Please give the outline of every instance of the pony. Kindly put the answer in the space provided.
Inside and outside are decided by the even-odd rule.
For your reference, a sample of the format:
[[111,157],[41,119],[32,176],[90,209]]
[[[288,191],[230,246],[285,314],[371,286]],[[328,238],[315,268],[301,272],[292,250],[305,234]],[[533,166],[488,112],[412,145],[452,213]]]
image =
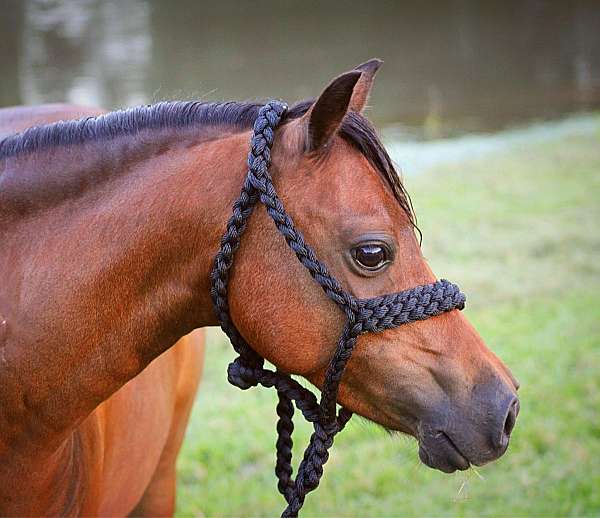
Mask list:
[[[210,297],[210,271],[233,203],[245,177],[248,140],[260,103],[168,102],[108,113],[92,108],[59,105],[0,109],[0,242],[0,513],[18,515],[170,515],[175,505],[175,462],[201,373],[203,337],[196,329],[217,324]],[[276,131],[271,170],[279,195],[293,219],[337,279],[356,297],[369,298],[433,282],[436,278],[421,253],[412,206],[403,185],[373,127],[363,115],[380,61],[372,60],[334,79],[317,99],[300,102],[290,108]],[[341,381],[337,402],[385,428],[411,434],[418,442],[421,461],[446,473],[493,461],[506,451],[519,409],[518,382],[458,310],[360,338]],[[285,373],[300,375],[319,388],[345,319],[297,261],[261,206],[250,219],[231,273],[229,303],[234,324],[255,351]]]

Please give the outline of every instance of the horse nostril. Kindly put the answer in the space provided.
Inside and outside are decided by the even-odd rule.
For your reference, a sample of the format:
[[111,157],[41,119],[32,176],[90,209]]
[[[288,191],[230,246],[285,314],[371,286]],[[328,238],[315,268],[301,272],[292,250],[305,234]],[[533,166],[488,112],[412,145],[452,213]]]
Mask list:
[[504,425],[504,434],[509,437],[515,425],[517,416],[519,412],[520,406],[519,400],[516,397],[511,404]]

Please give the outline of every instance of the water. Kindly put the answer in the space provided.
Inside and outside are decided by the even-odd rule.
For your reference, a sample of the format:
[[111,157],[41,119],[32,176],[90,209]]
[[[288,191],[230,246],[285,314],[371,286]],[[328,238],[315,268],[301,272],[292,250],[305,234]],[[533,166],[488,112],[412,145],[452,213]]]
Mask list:
[[600,107],[600,2],[579,0],[553,2],[533,0],[482,2],[477,0],[378,2],[351,1],[337,2],[259,0],[252,2],[177,0],[4,0],[0,20],[0,105],[63,101],[114,108],[166,99],[201,98],[211,100],[279,97],[291,101],[317,94],[333,76],[369,58],[379,57],[385,60],[372,97],[371,117],[378,125],[391,126],[403,138],[430,139],[476,131],[491,131],[522,123]]

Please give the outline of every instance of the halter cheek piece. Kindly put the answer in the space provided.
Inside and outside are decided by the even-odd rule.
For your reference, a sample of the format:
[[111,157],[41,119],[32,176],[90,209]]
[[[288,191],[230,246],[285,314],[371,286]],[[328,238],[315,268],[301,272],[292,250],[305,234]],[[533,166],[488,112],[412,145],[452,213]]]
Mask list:
[[[228,367],[229,382],[244,390],[259,385],[276,388],[279,400],[276,410],[278,415],[275,472],[278,479],[278,487],[288,504],[282,515],[286,517],[296,516],[303,505],[306,494],[317,488],[335,436],[345,425],[353,414],[343,407],[336,413],[337,394],[341,378],[359,335],[369,332],[379,332],[464,307],[465,297],[456,285],[444,280],[397,293],[368,299],[358,299],[348,293],[317,258],[313,250],[293,224],[275,190],[269,172],[274,131],[287,109],[286,104],[273,100],[261,108],[254,124],[248,161],[248,172],[239,197],[233,206],[233,213],[227,224],[211,275],[211,294],[217,318],[239,356]],[[313,278],[346,315],[346,323],[326,373],[320,403],[314,395],[287,374],[263,369],[264,359],[255,352],[239,333],[230,316],[228,301],[228,284],[230,270],[243,233],[254,208],[259,200],[264,204],[268,213],[292,250]],[[294,407],[292,401],[314,428],[295,479],[292,478],[292,440]]]

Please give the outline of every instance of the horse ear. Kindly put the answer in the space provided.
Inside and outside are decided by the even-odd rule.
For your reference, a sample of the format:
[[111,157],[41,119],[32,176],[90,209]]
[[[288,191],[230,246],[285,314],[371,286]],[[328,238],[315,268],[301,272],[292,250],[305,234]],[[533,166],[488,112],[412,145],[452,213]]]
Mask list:
[[363,73],[354,88],[350,103],[350,110],[361,113],[367,102],[374,80],[374,78],[383,61],[379,59],[372,59],[358,66],[354,69]]
[[326,145],[335,134],[348,110],[354,88],[363,72],[357,70],[353,70],[336,77],[323,92],[303,118],[306,126],[306,150],[311,151],[319,149]]

